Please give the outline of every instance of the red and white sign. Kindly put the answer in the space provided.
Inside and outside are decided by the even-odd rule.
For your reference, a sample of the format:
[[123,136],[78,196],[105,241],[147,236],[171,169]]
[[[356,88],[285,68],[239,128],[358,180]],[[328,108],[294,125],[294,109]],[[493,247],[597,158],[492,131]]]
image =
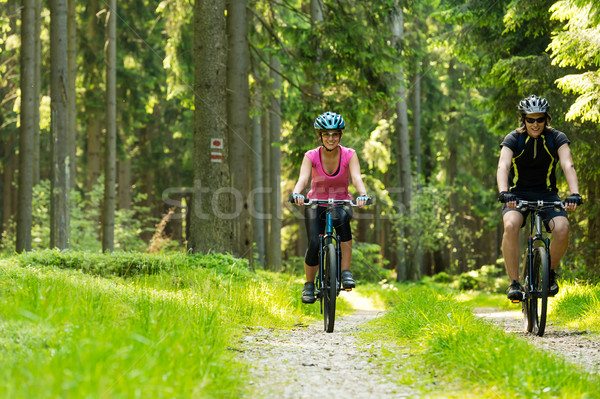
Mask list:
[[212,138],[211,141],[211,149],[222,149],[223,147],[223,139],[221,138]]
[[220,163],[222,163],[223,157],[222,153],[218,152],[211,152],[211,162]]

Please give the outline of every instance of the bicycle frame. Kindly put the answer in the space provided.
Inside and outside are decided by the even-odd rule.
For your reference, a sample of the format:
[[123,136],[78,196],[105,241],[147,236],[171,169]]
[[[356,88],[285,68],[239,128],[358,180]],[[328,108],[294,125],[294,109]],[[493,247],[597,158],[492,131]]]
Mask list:
[[[527,268],[528,266],[529,276],[533,276],[533,255],[534,247],[538,246],[544,246],[548,256],[548,262],[550,262],[550,255],[549,250],[550,242],[549,238],[543,236],[542,227],[542,219],[540,213],[545,204],[544,201],[537,201],[535,208],[532,209],[534,213],[530,217],[530,233],[528,237],[528,244],[527,253],[531,255],[527,257],[528,261]],[[533,281],[530,278],[529,285],[529,292],[538,295],[542,292],[535,289],[533,285]],[[529,207],[532,202],[521,201],[520,204],[524,207]],[[557,206],[553,202],[552,206]]]
[[533,212],[530,219],[530,233],[528,238],[527,251],[525,255],[527,262],[523,270],[524,276],[525,291],[522,303],[522,307],[524,318],[524,326],[526,331],[534,333],[541,337],[544,333],[546,324],[550,271],[550,239],[543,236],[541,210],[553,207],[565,207],[560,201],[553,202],[537,201],[519,201],[517,204],[517,209],[525,209]]
[[319,257],[320,261],[319,264],[318,280],[317,288],[319,292],[321,291],[323,282],[322,278],[319,277],[324,275],[324,266],[325,258],[324,254],[325,248],[328,244],[333,243],[336,250],[337,268],[336,291],[338,295],[341,288],[341,282],[340,278],[341,274],[341,253],[339,236],[335,234],[334,235],[331,211],[332,211],[334,204],[333,200],[329,200],[326,213],[326,225],[324,234],[319,235]]

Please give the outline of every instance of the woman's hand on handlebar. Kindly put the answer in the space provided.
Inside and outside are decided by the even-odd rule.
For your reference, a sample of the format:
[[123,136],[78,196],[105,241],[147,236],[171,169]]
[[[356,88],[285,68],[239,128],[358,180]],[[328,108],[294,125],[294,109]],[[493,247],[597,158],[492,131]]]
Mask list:
[[297,206],[304,206],[304,199],[305,199],[304,195],[296,193],[292,193],[291,196],[294,202]]
[[356,198],[356,204],[361,208],[367,205],[369,198],[367,195],[362,195]]

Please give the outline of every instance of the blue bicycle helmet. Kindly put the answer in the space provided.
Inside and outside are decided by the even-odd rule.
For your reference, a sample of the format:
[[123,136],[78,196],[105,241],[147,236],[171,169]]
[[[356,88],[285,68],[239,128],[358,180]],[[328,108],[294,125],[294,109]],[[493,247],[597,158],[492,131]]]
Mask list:
[[532,95],[522,100],[519,104],[518,109],[521,114],[546,113],[550,107],[549,104],[545,98],[541,98],[534,95]]
[[314,123],[314,127],[316,131],[330,130],[345,129],[345,122],[342,116],[338,114],[331,112],[325,112],[316,118]]

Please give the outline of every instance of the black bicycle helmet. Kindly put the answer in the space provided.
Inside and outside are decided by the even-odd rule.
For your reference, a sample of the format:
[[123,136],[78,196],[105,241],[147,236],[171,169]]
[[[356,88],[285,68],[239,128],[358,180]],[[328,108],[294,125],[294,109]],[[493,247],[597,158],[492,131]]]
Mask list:
[[541,98],[535,95],[532,95],[522,100],[519,104],[518,109],[521,114],[546,113],[547,113],[550,106],[545,98]]
[[338,114],[331,112],[325,112],[316,118],[314,124],[314,128],[318,131],[328,130],[345,129],[345,122],[342,116]]

